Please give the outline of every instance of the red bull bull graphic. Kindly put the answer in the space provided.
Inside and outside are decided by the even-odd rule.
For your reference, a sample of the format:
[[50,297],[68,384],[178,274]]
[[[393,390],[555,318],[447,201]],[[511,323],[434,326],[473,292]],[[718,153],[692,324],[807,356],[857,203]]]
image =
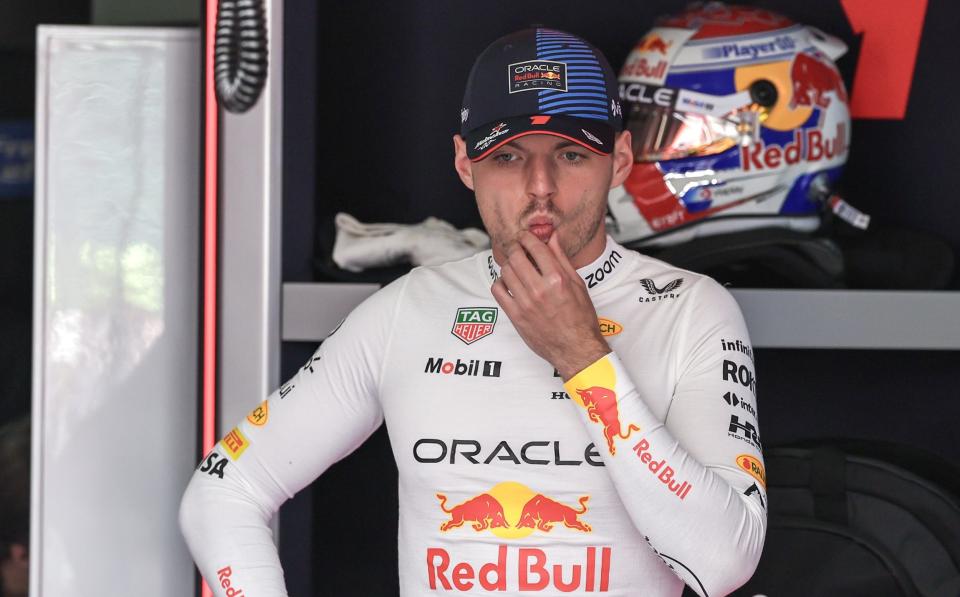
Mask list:
[[595,386],[582,390],[577,388],[576,392],[587,411],[590,420],[601,424],[604,428],[603,433],[606,440],[610,454],[615,456],[616,450],[614,439],[627,439],[633,431],[640,431],[639,427],[631,423],[626,427],[626,433],[623,432],[619,416],[616,393],[610,388]]
[[[447,548],[429,547],[426,553],[429,588],[435,591],[471,591],[478,585],[486,591],[513,591],[607,592],[609,588],[612,548],[608,546],[586,546],[583,560],[571,560],[569,548],[553,550],[500,544],[497,548],[495,561],[456,562]],[[589,496],[579,496],[579,508],[572,507],[517,482],[509,481],[497,484],[488,490],[451,508],[446,508],[446,495],[437,492],[441,510],[451,517],[439,526],[443,532],[459,528],[470,522],[475,532],[487,532],[506,540],[522,539],[538,531],[545,533],[557,532],[561,529],[577,533],[592,533],[592,527],[580,518],[588,509]]]
[[579,500],[582,509],[577,510],[545,496],[538,494],[524,505],[520,518],[515,527],[520,528],[533,528],[550,533],[555,523],[561,522],[568,528],[588,532],[592,530],[590,526],[578,520],[578,516],[587,511],[586,503],[590,496],[582,496]]
[[799,53],[794,59],[791,70],[791,75],[793,90],[790,107],[805,106],[827,108],[831,100],[826,94],[832,90],[841,102],[848,104],[848,96],[840,73],[832,66],[822,60],[818,55],[806,53]]
[[654,33],[643,38],[641,40],[635,48],[636,51],[643,52],[655,52],[666,55],[673,41],[666,41],[660,36]]
[[684,500],[692,489],[692,485],[686,481],[681,482],[674,479],[675,474],[675,470],[667,464],[665,459],[656,460],[650,451],[651,446],[647,439],[642,439],[633,448],[641,462],[646,465],[649,471],[656,476],[658,480],[666,486],[668,490],[677,495],[680,500]]
[[[600,547],[592,546],[586,547],[582,563],[552,563],[548,550],[537,548],[517,548],[512,550],[506,545],[498,545],[496,562],[453,562],[450,554],[445,548],[427,548],[428,587],[434,591],[472,591],[478,583],[485,591],[500,591],[517,590],[523,592],[545,591],[566,593],[575,592],[609,592],[612,547],[606,546]],[[516,580],[510,575],[508,563],[516,561]]]
[[501,504],[494,498],[488,494],[482,494],[466,501],[448,510],[446,506],[447,497],[439,493],[435,495],[441,502],[440,507],[446,513],[451,514],[451,520],[447,521],[440,526],[440,530],[445,532],[453,528],[457,528],[468,522],[472,522],[473,529],[479,532],[490,528],[505,527],[509,526],[506,522]]
[[592,528],[578,517],[586,513],[589,496],[580,496],[578,509],[534,491],[525,485],[515,482],[502,482],[493,487],[489,491],[468,499],[451,508],[447,507],[447,496],[441,493],[435,494],[443,512],[451,516],[439,526],[443,533],[470,524],[475,532],[489,531],[500,538],[511,539],[526,537],[535,531],[551,532],[555,525],[562,524],[565,528],[583,532],[591,532]]

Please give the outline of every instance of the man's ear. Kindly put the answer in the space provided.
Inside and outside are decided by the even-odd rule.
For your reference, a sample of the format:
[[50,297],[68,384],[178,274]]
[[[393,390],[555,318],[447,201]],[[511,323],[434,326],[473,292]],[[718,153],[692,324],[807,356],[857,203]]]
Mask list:
[[455,169],[464,185],[473,192],[475,190],[474,185],[472,169],[472,163],[467,155],[465,141],[459,134],[455,134],[453,138],[455,157],[454,163]]
[[613,175],[610,187],[611,189],[622,184],[627,178],[632,170],[633,164],[632,138],[630,130],[619,133],[616,139],[613,154]]

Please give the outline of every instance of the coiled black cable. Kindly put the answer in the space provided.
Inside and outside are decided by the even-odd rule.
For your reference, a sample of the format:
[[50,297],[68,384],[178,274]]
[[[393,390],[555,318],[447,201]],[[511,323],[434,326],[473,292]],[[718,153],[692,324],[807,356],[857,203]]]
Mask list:
[[216,94],[221,105],[230,112],[241,113],[250,109],[257,101],[266,81],[268,62],[266,20],[263,0],[219,0],[216,21],[214,53],[214,73]]

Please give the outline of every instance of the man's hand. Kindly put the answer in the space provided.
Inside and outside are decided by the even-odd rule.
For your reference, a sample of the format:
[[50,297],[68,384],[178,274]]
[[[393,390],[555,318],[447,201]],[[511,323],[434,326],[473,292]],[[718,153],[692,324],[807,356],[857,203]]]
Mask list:
[[610,349],[600,332],[596,312],[584,283],[561,248],[555,232],[546,245],[525,229],[518,238],[519,243],[501,269],[501,277],[492,285],[491,292],[527,345],[537,354],[552,364],[565,381],[608,353]]

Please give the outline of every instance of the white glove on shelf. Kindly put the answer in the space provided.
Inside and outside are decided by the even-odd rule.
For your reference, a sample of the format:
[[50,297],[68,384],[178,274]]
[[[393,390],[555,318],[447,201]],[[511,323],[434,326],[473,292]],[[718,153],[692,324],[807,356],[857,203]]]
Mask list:
[[482,231],[474,228],[459,230],[446,221],[431,217],[418,224],[374,223],[365,224],[346,213],[340,212],[335,216],[336,236],[333,249],[333,261],[342,269],[353,272],[407,262],[413,265],[434,265],[467,257],[490,247],[489,237]]

